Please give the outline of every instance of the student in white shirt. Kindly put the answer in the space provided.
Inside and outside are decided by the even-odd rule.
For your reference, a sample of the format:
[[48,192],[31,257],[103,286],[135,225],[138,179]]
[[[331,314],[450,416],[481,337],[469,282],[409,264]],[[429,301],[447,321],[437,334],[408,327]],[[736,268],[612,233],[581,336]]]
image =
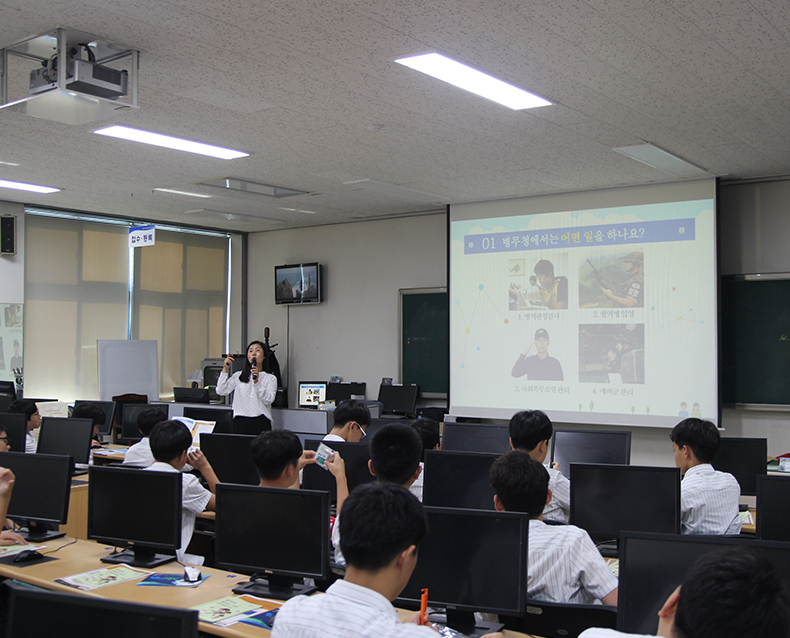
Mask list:
[[363,402],[355,400],[345,400],[333,411],[333,427],[323,440],[327,442],[335,441],[340,442],[358,442],[366,436],[366,431],[371,421],[370,411]]
[[729,473],[714,470],[711,463],[720,446],[720,435],[715,425],[699,418],[687,418],[676,425],[670,435],[673,445],[675,464],[680,469],[683,476],[681,483],[681,516],[682,534],[740,534],[741,522],[739,511],[740,487],[736,479]]
[[42,419],[35,402],[29,399],[19,399],[12,402],[7,409],[8,413],[14,413],[25,414],[26,418],[26,428],[25,453],[36,453],[37,449],[37,439],[33,431],[40,427]]
[[91,419],[93,426],[91,445],[92,448],[97,448],[102,446],[97,437],[98,437],[100,427],[104,425],[106,421],[106,415],[104,411],[92,402],[83,402],[73,407],[71,415],[74,418],[80,418]]
[[343,550],[347,557],[347,566],[344,578],[331,585],[324,594],[295,597],[285,603],[278,613],[272,634],[273,638],[434,638],[439,635],[430,626],[418,626],[419,612],[411,616],[407,622],[401,623],[391,601],[398,596],[409,580],[417,561],[417,548],[427,531],[427,521],[421,505],[405,488],[387,483],[371,483],[358,486],[345,502],[342,524]]
[[146,468],[154,463],[154,457],[151,450],[149,436],[155,425],[159,423],[167,420],[167,415],[157,408],[153,407],[143,411],[138,415],[137,422],[138,428],[143,436],[141,440],[130,447],[124,456],[123,465],[134,467]]
[[192,467],[200,472],[208,484],[211,491],[205,489],[194,475],[182,472],[182,524],[181,545],[177,553],[178,561],[201,565],[204,557],[186,554],[194,529],[196,515],[205,510],[215,511],[215,493],[218,480],[209,462],[200,451],[188,452],[192,442],[191,432],[183,423],[173,420],[158,423],[152,431],[149,438],[155,461],[146,471],[181,472],[188,460]]
[[409,488],[409,491],[415,495],[421,502],[423,498],[424,472],[425,450],[441,450],[439,423],[432,419],[426,418],[419,418],[411,422],[411,427],[415,430],[422,440],[423,448],[420,464],[420,473]]
[[523,450],[511,450],[496,460],[490,469],[490,482],[495,491],[494,504],[498,511],[524,512],[529,515],[527,590],[527,597],[550,602],[577,603],[592,603],[599,600],[608,605],[617,605],[618,581],[594,545],[587,532],[573,525],[549,526],[543,522],[544,507],[552,498],[547,470]]
[[225,360],[223,369],[218,378],[216,392],[220,395],[227,395],[233,392],[233,434],[258,434],[272,429],[271,423],[272,419],[271,405],[276,398],[277,388],[277,377],[262,370],[265,362],[265,345],[257,340],[250,343],[247,348],[244,369],[229,376],[229,371],[234,357],[228,356]]
[[[510,448],[526,451],[532,458],[540,463],[544,463],[548,452],[549,443],[553,433],[553,427],[551,421],[545,413],[539,410],[527,410],[516,413],[509,422]],[[570,481],[559,470],[559,465],[555,463],[552,468],[547,468],[549,476],[549,488],[552,493],[552,499],[545,507],[543,513],[544,519],[566,524],[569,520],[570,504]]]
[[[761,554],[744,547],[733,547],[704,554],[689,569],[680,587],[671,594],[659,612],[657,636],[668,638],[785,638],[790,634],[790,597],[782,576],[772,564]],[[609,629],[592,628],[581,633],[578,638],[645,638],[632,634],[626,634]]]

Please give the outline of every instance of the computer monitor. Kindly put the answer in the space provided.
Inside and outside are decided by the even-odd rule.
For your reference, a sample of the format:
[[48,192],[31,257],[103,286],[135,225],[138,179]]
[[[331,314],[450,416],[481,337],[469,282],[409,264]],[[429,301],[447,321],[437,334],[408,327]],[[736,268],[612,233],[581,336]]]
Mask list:
[[482,424],[465,424],[450,422],[445,422],[442,437],[441,450],[479,452],[488,452],[502,454],[510,450],[509,431],[507,427]]
[[626,430],[618,431],[572,430],[555,429],[552,438],[552,445],[551,462],[559,463],[559,470],[567,477],[570,472],[570,463],[622,464],[627,466],[630,462],[631,432]]
[[63,636],[65,628],[71,628],[81,636],[98,636],[112,633],[114,638],[198,638],[198,611],[194,610],[106,599],[83,595],[54,592],[17,585],[11,587],[6,638],[28,638],[32,636]]
[[42,454],[26,454],[22,452],[0,452],[0,466],[10,469],[15,474],[15,482],[6,516],[27,526],[27,531],[21,534],[31,542],[42,542],[63,536],[65,532],[49,531],[46,526],[67,524],[73,465],[73,461],[69,456]]
[[790,501],[790,481],[784,476],[757,476],[756,538],[763,540],[786,541],[790,540],[790,510],[787,506]]
[[6,431],[8,438],[8,442],[10,451],[19,452],[26,452],[27,416],[24,414],[13,413],[15,414],[0,413],[0,423]]
[[0,381],[0,395],[13,397],[12,400],[16,398],[16,387],[14,381]]
[[428,588],[428,604],[448,607],[448,623],[451,627],[468,635],[480,635],[494,631],[501,627],[475,625],[473,611],[513,615],[522,615],[526,605],[528,515],[520,513],[425,507],[430,529],[420,545],[416,567],[408,583],[395,603],[419,604],[422,588]]
[[[345,470],[349,492],[362,483],[372,482],[376,480],[369,470],[368,463],[370,459],[368,445],[363,442],[355,443],[328,441],[324,443],[334,450],[340,453],[345,465]],[[316,464],[310,464],[305,467],[303,472],[302,487],[314,490],[324,490],[330,492],[332,502],[336,502],[337,498],[336,491],[336,482],[332,473]],[[305,440],[305,449],[312,450],[317,450],[321,440],[314,438]]]
[[219,402],[224,398],[216,393],[216,386],[220,375],[224,367],[222,364],[211,364],[203,366],[203,385],[209,392],[209,398],[211,402]]
[[326,400],[334,400],[336,405],[339,405],[342,401],[349,400],[353,398],[364,401],[366,392],[366,382],[342,382],[336,383],[330,382],[327,387]]
[[722,437],[720,447],[712,462],[714,469],[732,474],[740,485],[742,495],[756,496],[757,492],[757,477],[767,474],[767,438],[752,438]]
[[424,465],[423,504],[429,506],[494,510],[493,497],[496,491],[490,486],[489,476],[490,468],[499,455],[490,453],[460,452],[440,450],[426,450]]
[[[219,483],[217,489],[215,555],[217,568],[254,575],[250,582],[233,589],[233,593],[246,593],[267,598],[285,600],[295,595],[312,592],[315,588],[301,584],[303,578],[326,579],[329,572],[329,496],[326,492],[303,489],[299,490],[247,486]],[[266,581],[255,577],[266,574]]]
[[379,390],[377,401],[383,404],[383,414],[403,416],[413,416],[415,412],[416,402],[419,391],[418,384],[381,384]]
[[152,408],[160,410],[164,415],[166,420],[169,416],[169,404],[140,404],[134,403],[132,404],[126,404],[123,409],[121,428],[121,439],[130,442],[137,442],[143,438],[137,424],[140,413]]
[[618,465],[572,463],[570,467],[570,523],[584,529],[592,536],[617,539],[622,531],[635,531],[674,534],[680,534],[680,473],[679,468]]
[[74,404],[75,409],[79,404],[91,403],[101,409],[105,415],[105,421],[99,430],[99,434],[105,436],[111,433],[114,420],[115,410],[116,405],[115,402],[109,401],[76,400]]
[[658,612],[671,593],[680,585],[688,570],[698,558],[710,552],[730,547],[754,549],[764,554],[784,577],[786,585],[790,584],[790,543],[782,542],[747,540],[732,537],[691,535],[671,535],[624,533],[621,539],[621,555],[619,571],[618,606],[617,620],[618,630],[628,633],[654,635],[658,625]]
[[183,407],[183,416],[192,419],[202,421],[215,422],[215,426],[213,430],[213,434],[232,434],[233,412],[231,408],[212,408],[190,407]]
[[[130,544],[131,548],[110,554],[100,560],[106,563],[122,563],[148,568],[175,560],[175,552],[181,546],[182,476],[177,472],[162,472],[114,467],[91,466],[89,472],[88,538],[122,547]],[[157,553],[157,549],[166,553]]]
[[220,482],[250,485],[258,485],[260,480],[255,466],[252,461],[250,449],[252,442],[256,437],[252,435],[242,435],[210,433],[200,435],[200,448],[214,470]]
[[15,398],[13,395],[8,395],[0,394],[0,413],[6,413],[12,402],[14,402]]
[[55,454],[71,456],[75,464],[87,464],[90,457],[90,450],[93,431],[93,424],[91,419],[46,417],[42,420],[42,424],[39,431],[37,452],[45,454]]
[[322,381],[300,381],[298,384],[298,404],[299,408],[308,408],[317,409],[319,404],[325,402],[328,382]]
[[210,403],[209,390],[205,388],[179,387],[173,387],[174,397],[174,402],[179,403]]

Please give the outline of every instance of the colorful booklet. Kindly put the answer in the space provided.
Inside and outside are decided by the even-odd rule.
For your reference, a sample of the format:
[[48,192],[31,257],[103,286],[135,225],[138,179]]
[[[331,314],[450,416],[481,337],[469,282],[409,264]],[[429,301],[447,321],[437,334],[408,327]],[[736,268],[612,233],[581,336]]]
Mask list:
[[47,548],[43,545],[29,545],[16,545],[0,546],[0,558],[8,557],[16,554],[22,551],[27,550],[34,550],[38,551]]
[[133,580],[150,575],[152,572],[139,569],[122,564],[107,568],[86,572],[72,576],[57,579],[53,581],[85,591],[88,591],[103,587]]
[[199,582],[189,582],[184,579],[182,574],[171,574],[153,573],[137,584],[137,586],[157,586],[192,587],[196,587],[210,577],[210,574],[204,574]]

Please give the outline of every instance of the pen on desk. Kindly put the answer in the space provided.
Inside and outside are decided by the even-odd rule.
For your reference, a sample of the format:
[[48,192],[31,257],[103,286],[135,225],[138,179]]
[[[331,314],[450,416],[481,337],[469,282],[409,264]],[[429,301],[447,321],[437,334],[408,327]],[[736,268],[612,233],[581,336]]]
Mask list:
[[421,597],[419,624],[424,626],[425,622],[425,617],[427,609],[428,597],[428,588],[424,588],[420,591],[422,592]]

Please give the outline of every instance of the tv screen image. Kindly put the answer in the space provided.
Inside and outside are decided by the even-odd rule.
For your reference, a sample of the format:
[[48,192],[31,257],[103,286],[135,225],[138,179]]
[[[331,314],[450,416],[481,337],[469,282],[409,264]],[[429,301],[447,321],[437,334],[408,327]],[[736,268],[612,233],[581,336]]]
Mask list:
[[309,263],[275,266],[275,304],[320,303],[322,299],[322,283],[321,279],[322,271],[320,263],[315,262]]
[[300,408],[318,408],[319,404],[326,402],[327,382],[323,381],[303,381],[298,383],[299,405]]

